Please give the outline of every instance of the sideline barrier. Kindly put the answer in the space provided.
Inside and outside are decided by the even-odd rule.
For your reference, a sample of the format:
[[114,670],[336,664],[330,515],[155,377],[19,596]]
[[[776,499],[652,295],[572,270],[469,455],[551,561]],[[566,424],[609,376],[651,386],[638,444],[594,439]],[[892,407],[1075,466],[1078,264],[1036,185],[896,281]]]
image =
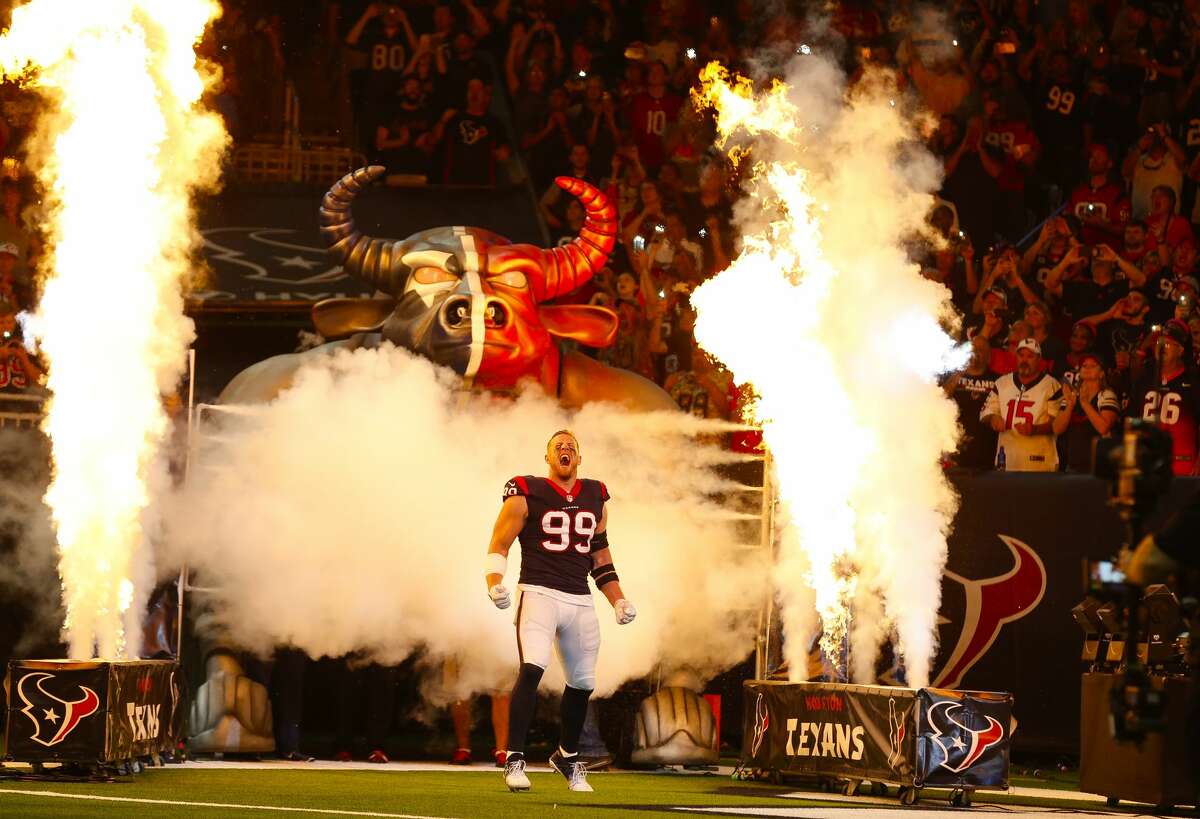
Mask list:
[[834,684],[746,681],[743,755],[747,765],[774,773],[846,780],[846,793],[851,796],[863,780],[901,787],[900,800],[911,805],[921,787],[950,788],[954,804],[965,804],[975,789],[1007,789],[1013,700],[1010,694]]
[[179,665],[170,661],[112,661],[12,660],[9,664],[4,684],[9,697],[4,738],[4,758],[30,762],[69,762],[111,764],[164,752],[175,745],[183,725]]

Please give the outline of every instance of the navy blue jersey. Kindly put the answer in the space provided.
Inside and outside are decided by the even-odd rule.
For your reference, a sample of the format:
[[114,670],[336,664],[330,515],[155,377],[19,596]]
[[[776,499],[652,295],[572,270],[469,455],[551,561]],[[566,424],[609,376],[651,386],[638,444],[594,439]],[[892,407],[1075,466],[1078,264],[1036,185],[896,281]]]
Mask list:
[[519,535],[522,553],[522,560],[519,583],[539,586],[579,595],[589,594],[588,577],[592,568],[591,541],[602,517],[604,503],[610,498],[607,489],[599,480],[578,479],[570,492],[545,477],[517,476],[508,481],[504,488],[504,499],[517,495],[525,497],[528,505],[528,514],[525,525]]

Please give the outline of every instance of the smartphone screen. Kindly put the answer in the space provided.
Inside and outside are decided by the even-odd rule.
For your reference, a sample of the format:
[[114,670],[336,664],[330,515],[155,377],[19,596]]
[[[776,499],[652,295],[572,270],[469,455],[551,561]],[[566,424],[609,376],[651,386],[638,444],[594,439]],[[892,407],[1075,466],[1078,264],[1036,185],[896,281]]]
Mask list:
[[1111,561],[1097,561],[1091,564],[1091,570],[1092,580],[1097,583],[1106,584],[1114,584],[1123,583],[1126,579],[1124,574],[1119,569],[1115,563]]

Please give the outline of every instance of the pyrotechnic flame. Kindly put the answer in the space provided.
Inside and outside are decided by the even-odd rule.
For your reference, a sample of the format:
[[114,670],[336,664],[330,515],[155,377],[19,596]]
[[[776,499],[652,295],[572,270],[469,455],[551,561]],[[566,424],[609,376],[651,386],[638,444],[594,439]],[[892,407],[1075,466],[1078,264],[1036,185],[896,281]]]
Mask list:
[[854,675],[859,682],[872,682],[879,644],[894,629],[912,685],[926,684],[933,652],[945,539],[956,501],[938,466],[941,453],[954,448],[957,432],[954,404],[944,397],[934,378],[959,356],[939,321],[955,322],[946,288],[922,278],[904,254],[903,240],[922,229],[939,171],[892,100],[896,93],[885,75],[875,73],[849,92],[839,71],[827,59],[805,55],[793,60],[787,83],[774,82],[760,93],[751,81],[710,63],[695,94],[698,104],[715,108],[719,144],[735,159],[753,162],[736,218],[744,246],[731,266],[695,291],[697,340],[758,393],[755,411],[775,462],[780,497],[789,526],[782,535],[775,575],[793,677],[807,676],[807,646],[819,627],[825,654],[837,664],[848,636]]
[[183,314],[181,286],[197,236],[191,224],[190,193],[216,185],[226,137],[220,120],[198,105],[206,81],[193,47],[221,8],[212,0],[36,0],[14,10],[11,27],[0,39],[0,70],[41,93],[46,103],[33,137],[30,161],[45,190],[47,254],[40,267],[42,295],[35,322],[40,349],[48,361],[50,403],[43,427],[53,443],[54,476],[46,497],[55,523],[71,657],[117,657],[137,651],[141,607],[148,589],[147,504],[156,483],[166,475],[159,449],[168,428],[161,396],[177,387],[194,330]]

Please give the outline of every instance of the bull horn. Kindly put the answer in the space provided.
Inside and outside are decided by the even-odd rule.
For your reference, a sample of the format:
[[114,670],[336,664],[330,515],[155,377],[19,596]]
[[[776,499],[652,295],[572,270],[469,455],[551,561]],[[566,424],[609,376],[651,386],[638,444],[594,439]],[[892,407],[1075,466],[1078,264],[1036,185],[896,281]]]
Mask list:
[[585,210],[585,222],[578,236],[570,244],[542,251],[543,282],[534,282],[534,294],[538,301],[550,300],[570,292],[581,286],[605,265],[614,246],[617,230],[617,211],[606,195],[593,185],[573,177],[557,177],[554,182],[561,188],[579,199]]
[[363,189],[383,176],[386,170],[382,165],[357,169],[341,178],[325,195],[319,210],[320,231],[328,247],[328,253],[334,261],[341,265],[346,273],[361,279],[383,291],[396,294],[404,283],[402,279],[407,268],[394,256],[395,240],[373,238],[363,234],[358,230],[351,213],[352,203]]

